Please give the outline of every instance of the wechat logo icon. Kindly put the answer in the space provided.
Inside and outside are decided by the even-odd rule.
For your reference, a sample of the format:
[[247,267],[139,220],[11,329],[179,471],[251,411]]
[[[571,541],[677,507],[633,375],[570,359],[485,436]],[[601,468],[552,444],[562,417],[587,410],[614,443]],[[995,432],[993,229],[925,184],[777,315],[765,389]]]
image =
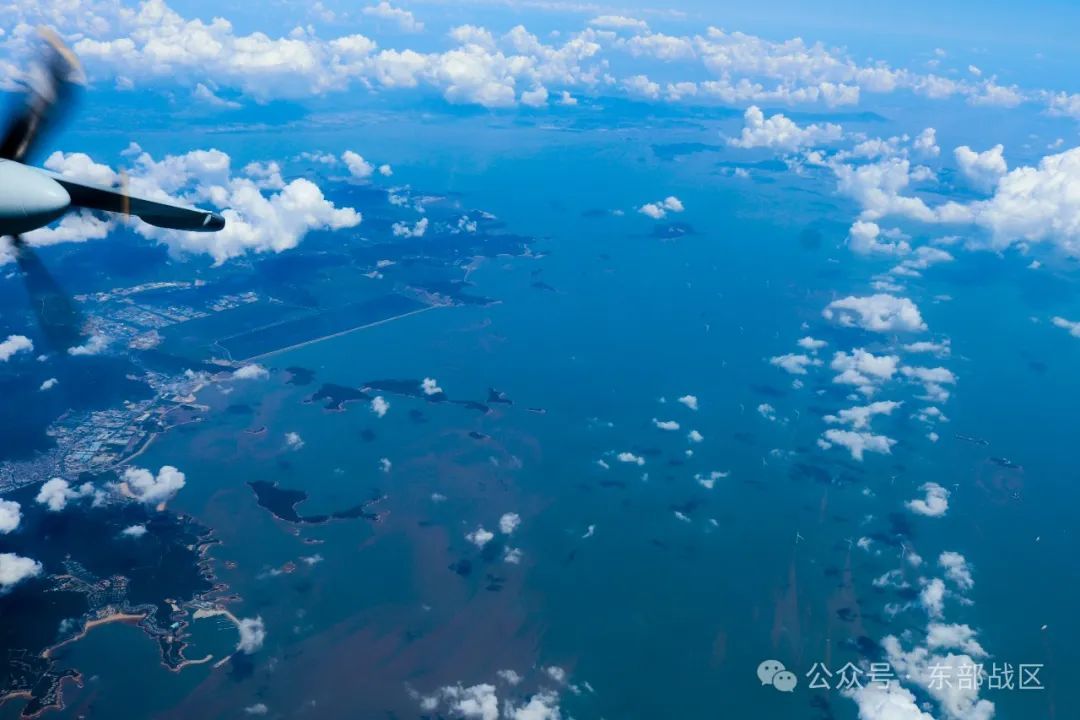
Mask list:
[[793,692],[797,684],[797,678],[795,674],[785,669],[784,664],[776,660],[765,660],[757,667],[757,675],[762,685],[772,685],[778,692]]

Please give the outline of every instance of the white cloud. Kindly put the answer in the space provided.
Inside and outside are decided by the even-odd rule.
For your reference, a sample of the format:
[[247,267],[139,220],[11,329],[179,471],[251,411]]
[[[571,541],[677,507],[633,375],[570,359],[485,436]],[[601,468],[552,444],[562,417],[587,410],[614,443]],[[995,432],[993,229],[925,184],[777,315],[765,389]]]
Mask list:
[[853,430],[861,430],[869,427],[870,422],[875,415],[890,415],[895,408],[899,407],[902,403],[894,401],[878,401],[865,406],[861,406],[840,410],[838,415],[826,415],[823,419],[829,424],[849,424]]
[[246,715],[261,716],[265,715],[270,711],[267,705],[263,703],[257,703],[245,707],[244,711]]
[[704,441],[704,437],[698,430],[694,429],[688,433],[688,440],[693,443],[700,443]]
[[376,396],[371,402],[371,409],[379,418],[384,417],[390,408],[390,404],[381,396]]
[[934,654],[926,647],[917,647],[909,651],[904,651],[897,638],[888,635],[881,643],[886,653],[886,659],[897,676],[906,678],[917,685],[931,697],[939,703],[943,720],[991,720],[995,711],[994,704],[988,700],[979,698],[980,684],[959,682],[960,668],[976,666],[976,662],[969,655],[948,653],[944,655]]
[[121,535],[126,537],[137,538],[144,536],[148,532],[146,526],[141,524],[130,526],[121,531]]
[[1008,171],[1008,167],[1003,155],[1003,144],[998,144],[990,149],[982,152],[976,152],[966,145],[955,148],[954,153],[957,164],[962,174],[978,188],[984,190],[991,190]]
[[944,357],[951,354],[951,341],[947,338],[939,342],[931,341],[919,341],[903,345],[903,349],[907,352],[914,353],[931,353],[938,356]]
[[639,213],[646,215],[651,218],[659,220],[665,218],[668,212],[681,213],[685,209],[683,204],[676,196],[669,196],[663,200],[652,203],[648,203],[639,208]]
[[239,620],[237,627],[239,634],[239,639],[235,650],[249,655],[258,651],[263,647],[266,636],[266,632],[264,623],[260,615],[253,618],[244,618]]
[[342,155],[342,160],[345,164],[351,176],[358,179],[366,179],[371,177],[375,171],[375,167],[360,155],[350,150],[346,150]]
[[494,533],[485,529],[481,525],[477,529],[469,533],[464,538],[469,542],[480,548],[482,548],[495,537]]
[[972,589],[974,582],[968,563],[962,554],[951,551],[942,552],[937,563],[946,571],[946,578],[956,584],[959,589],[966,591]]
[[520,564],[523,557],[523,551],[517,548],[506,547],[504,551],[503,560],[504,562],[515,565]]
[[6,592],[19,583],[25,580],[40,574],[43,568],[40,562],[11,553],[0,553],[0,592]]
[[298,451],[304,447],[305,443],[301,436],[297,433],[293,431],[285,432],[285,443],[287,448],[291,450]]
[[766,403],[762,403],[757,406],[757,411],[761,416],[770,421],[776,421],[776,412],[774,407],[770,404]]
[[660,97],[661,88],[659,84],[650,80],[646,75],[640,74],[629,77],[623,81],[623,87],[627,93],[633,96],[650,100],[658,100]]
[[793,151],[806,147],[838,140],[842,137],[843,131],[839,125],[828,123],[822,125],[812,124],[803,128],[779,112],[766,119],[762,111],[756,106],[751,106],[744,113],[744,127],[739,138],[729,138],[729,145],[742,148],[767,148],[786,151]]
[[0,362],[6,362],[17,353],[22,352],[31,352],[33,349],[33,344],[28,337],[20,335],[9,335],[4,341],[0,342]]
[[812,358],[804,354],[790,354],[772,357],[769,362],[775,366],[780,367],[790,374],[799,375],[804,375],[808,374],[807,367],[814,367],[822,365],[822,361],[816,358]]
[[522,682],[523,678],[519,673],[511,669],[497,671],[496,675],[503,681],[512,686],[517,686]]
[[644,458],[629,452],[624,451],[619,453],[617,456],[618,461],[625,463],[635,464],[641,466],[645,464]]
[[883,454],[891,454],[891,447],[897,443],[894,439],[881,435],[877,435],[867,432],[857,432],[849,430],[828,429],[823,434],[823,439],[819,440],[819,444],[826,450],[835,445],[847,448],[854,460],[863,461],[865,452],[873,452]]
[[404,9],[392,7],[390,3],[384,0],[377,5],[365,7],[362,11],[364,15],[396,23],[400,29],[406,32],[422,32],[425,24],[416,20],[412,12]]
[[235,370],[232,375],[233,378],[239,380],[263,380],[269,378],[269,373],[267,369],[258,364],[247,364]]
[[925,498],[917,498],[905,503],[906,507],[914,513],[930,517],[940,517],[945,515],[949,506],[948,500],[950,496],[950,491],[937,483],[929,482],[922,485],[919,489],[925,493]]
[[900,369],[903,375],[913,381],[922,384],[925,392],[924,399],[939,402],[946,402],[951,394],[942,386],[956,384],[957,380],[955,375],[949,370],[943,367],[930,368],[924,367],[912,367],[906,366]]
[[499,523],[500,532],[507,535],[513,534],[519,526],[521,522],[521,518],[519,514],[511,512],[503,514],[500,518]]
[[21,507],[18,502],[5,500],[0,499],[0,535],[7,534],[17,529],[21,521]]
[[844,691],[844,695],[852,699],[857,703],[859,711],[859,720],[935,720],[932,716],[921,710],[913,694],[895,681],[884,685],[873,683],[858,686]]
[[893,355],[884,355],[876,356],[861,348],[855,348],[851,352],[839,351],[835,353],[829,367],[839,374],[834,378],[833,383],[853,385],[866,395],[872,395],[876,390],[876,386],[885,383],[894,376],[898,368],[900,357]]
[[703,487],[710,490],[714,488],[716,482],[721,479],[728,477],[730,472],[712,471],[707,476],[699,473],[695,475],[695,480]]
[[926,642],[928,648],[932,650],[943,649],[951,649],[960,650],[973,657],[980,658],[988,655],[976,638],[976,631],[966,624],[952,624],[930,623]]
[[121,477],[131,495],[141,502],[149,504],[156,504],[170,500],[186,483],[185,475],[175,467],[166,465],[161,467],[156,476],[149,470],[133,467],[126,468]]
[[425,395],[431,396],[443,393],[443,390],[438,385],[436,380],[427,376],[421,383],[421,387]]
[[110,342],[110,338],[100,334],[93,334],[88,338],[84,344],[68,348],[69,355],[74,356],[92,356],[101,354],[108,346]]
[[561,720],[563,716],[559,707],[559,699],[558,694],[550,691],[541,691],[531,696],[526,704],[518,706],[508,702],[505,709],[504,716],[510,720]]
[[944,582],[939,578],[934,578],[926,584],[920,594],[920,602],[924,608],[931,617],[940,617],[943,613],[945,590]]
[[44,482],[34,500],[39,504],[46,505],[49,511],[54,512],[62,511],[70,501],[90,496],[95,495],[95,490],[91,482],[87,482],[77,488],[72,488],[68,482],[61,478],[54,478]]
[[678,402],[695,411],[699,409],[699,402],[696,396],[688,394],[678,398]]
[[445,687],[440,690],[440,694],[448,704],[451,711],[459,714],[465,720],[499,720],[499,705],[495,687],[489,684],[479,684],[466,688],[460,685]]
[[1080,321],[1071,321],[1058,316],[1052,318],[1052,324],[1057,327],[1067,330],[1072,336],[1080,338]]
[[392,228],[393,236],[407,238],[416,238],[424,236],[429,225],[429,221],[426,217],[419,220],[411,226],[405,222],[397,222],[393,224]]
[[[248,165],[256,177],[232,176],[229,155],[217,150],[198,150],[157,160],[133,144],[128,154],[130,166],[125,181],[131,193],[155,200],[207,205],[219,208],[226,221],[225,229],[214,233],[185,232],[154,227],[134,218],[130,220],[133,229],[145,237],[161,241],[178,250],[209,254],[219,264],[249,252],[281,252],[296,247],[309,231],[317,229],[335,230],[354,227],[361,222],[361,215],[351,208],[337,208],[325,198],[317,185],[303,177],[294,180],[269,197],[259,189],[267,182],[261,165]],[[120,176],[81,153],[66,154],[56,151],[44,163],[51,170],[76,179],[96,181],[107,177],[110,185],[117,183]],[[112,219],[109,228],[122,220]]]
[[594,18],[589,21],[589,25],[593,27],[616,30],[623,30],[648,31],[648,25],[645,21],[630,17],[615,15],[603,15]]
[[678,431],[681,426],[677,421],[671,420],[663,421],[653,418],[652,423],[659,429],[667,431]]
[[49,378],[42,382],[42,383],[39,387],[39,391],[48,391],[52,389],[57,386],[59,382],[57,378]]
[[815,353],[819,350],[827,346],[828,342],[816,339],[810,336],[806,336],[798,340],[797,344],[801,348],[809,351]]
[[926,326],[917,307],[910,299],[897,297],[887,293],[861,297],[851,296],[831,302],[822,313],[825,318],[847,327],[858,327],[875,332],[913,332],[925,330]]
[[928,127],[921,132],[913,141],[913,148],[919,153],[927,157],[937,157],[940,153],[940,147],[937,145],[935,129]]
[[905,255],[911,251],[911,247],[903,237],[890,237],[889,233],[883,233],[879,225],[873,222],[859,220],[853,223],[849,231],[848,240],[848,246],[855,253],[865,255],[877,254],[882,255]]

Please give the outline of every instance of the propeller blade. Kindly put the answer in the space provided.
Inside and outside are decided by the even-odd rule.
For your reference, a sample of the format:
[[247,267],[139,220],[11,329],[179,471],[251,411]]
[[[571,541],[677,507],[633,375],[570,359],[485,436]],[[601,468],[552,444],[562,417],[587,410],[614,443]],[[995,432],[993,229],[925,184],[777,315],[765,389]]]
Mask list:
[[46,133],[60,122],[70,109],[73,99],[84,81],[81,65],[72,51],[66,46],[55,32],[43,27],[39,32],[43,41],[43,53],[32,66],[23,82],[25,89],[0,138],[0,158],[24,162],[31,158],[34,150],[39,147]]
[[30,303],[44,337],[52,350],[62,353],[85,342],[82,331],[83,317],[72,298],[64,291],[45,267],[32,247],[19,236],[12,236],[12,243],[17,264],[23,275]]

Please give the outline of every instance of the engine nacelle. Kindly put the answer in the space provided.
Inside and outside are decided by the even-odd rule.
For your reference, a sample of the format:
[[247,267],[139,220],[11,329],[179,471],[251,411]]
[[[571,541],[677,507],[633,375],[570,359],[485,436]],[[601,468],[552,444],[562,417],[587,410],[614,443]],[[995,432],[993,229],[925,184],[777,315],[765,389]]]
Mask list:
[[0,160],[0,235],[15,235],[43,227],[64,214],[71,204],[71,198],[66,189],[43,173],[17,162]]

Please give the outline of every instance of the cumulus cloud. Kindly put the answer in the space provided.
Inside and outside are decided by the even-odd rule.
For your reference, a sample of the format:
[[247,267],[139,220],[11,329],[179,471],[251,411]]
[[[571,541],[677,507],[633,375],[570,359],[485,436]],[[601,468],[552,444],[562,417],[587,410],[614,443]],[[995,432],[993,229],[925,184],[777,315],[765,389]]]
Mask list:
[[803,354],[788,354],[772,357],[769,363],[780,368],[791,374],[798,375],[806,375],[808,372],[807,368],[812,367],[821,366],[823,361]]
[[869,432],[858,432],[849,430],[827,429],[819,441],[819,445],[824,449],[829,449],[835,445],[848,449],[853,459],[858,461],[862,461],[866,452],[872,452],[882,454],[891,454],[891,448],[897,443],[894,439],[881,435],[875,435]]
[[998,144],[990,149],[982,152],[976,152],[966,145],[955,148],[954,154],[959,170],[976,187],[983,190],[991,190],[1008,171],[1008,167],[1003,155],[1003,144]]
[[670,212],[675,213],[680,213],[684,211],[684,206],[678,198],[673,196],[669,196],[663,200],[651,203],[647,203],[638,209],[640,213],[657,220],[662,219]]
[[258,651],[262,648],[266,638],[266,631],[264,622],[260,616],[252,618],[244,618],[239,620],[237,627],[239,634],[239,639],[235,650],[249,655]]
[[929,482],[922,485],[919,489],[925,494],[925,498],[917,498],[905,503],[907,508],[914,513],[930,517],[940,517],[945,515],[948,509],[950,493],[947,489],[937,483]]
[[960,650],[973,657],[978,658],[986,657],[987,653],[976,639],[976,631],[966,624],[953,624],[929,623],[926,643],[928,648],[932,650],[943,649],[951,649]]
[[970,655],[949,653],[939,654],[926,647],[916,647],[909,651],[905,651],[896,637],[888,636],[881,642],[887,660],[895,674],[917,685],[941,706],[939,716],[949,720],[989,720],[995,715],[995,706],[991,701],[979,698],[980,683],[966,683],[960,681],[961,668],[976,666],[975,662]]
[[56,387],[59,382],[57,378],[49,378],[42,382],[39,388],[40,391],[48,391]]
[[699,402],[696,396],[688,394],[678,398],[678,402],[692,410],[698,410],[699,406]]
[[1071,321],[1058,316],[1052,318],[1052,324],[1069,332],[1074,337],[1080,338],[1080,321]]
[[393,235],[397,237],[408,238],[416,238],[423,237],[427,230],[430,221],[425,216],[412,225],[405,222],[397,222],[393,224],[392,229]]
[[700,443],[704,441],[704,437],[698,430],[694,429],[689,432],[687,436],[689,441],[693,443]]
[[855,687],[844,691],[844,695],[857,703],[859,714],[859,720],[934,720],[933,716],[922,711],[912,692],[894,681],[886,684],[871,683]]
[[421,32],[424,28],[424,24],[416,19],[411,11],[394,7],[385,0],[376,5],[365,7],[362,11],[364,15],[393,22],[402,30],[406,32]]
[[951,551],[945,551],[939,557],[938,564],[945,570],[946,578],[953,582],[961,590],[965,591],[969,590],[973,587],[974,583],[970,568],[965,558],[962,554]]
[[149,470],[135,467],[126,468],[121,477],[123,482],[131,496],[143,503],[155,505],[170,500],[186,483],[185,474],[174,467],[166,465],[161,467],[156,475]]
[[[261,189],[267,180],[259,165],[250,164],[246,167],[256,176],[232,175],[230,156],[218,150],[198,150],[157,160],[134,144],[128,151],[129,167],[125,182],[131,193],[153,200],[185,202],[217,208],[226,219],[226,228],[216,233],[198,233],[155,228],[135,218],[127,220],[135,231],[146,237],[163,242],[178,250],[208,254],[219,264],[249,252],[282,252],[296,247],[308,232],[319,229],[334,230],[354,227],[361,222],[361,215],[351,208],[338,208],[325,198],[316,184],[304,178],[293,180],[268,197]],[[95,163],[86,154],[54,152],[45,162],[46,167],[65,176],[112,185],[120,184],[120,177],[106,166]],[[112,217],[108,222],[113,224],[126,221]]]
[[68,481],[61,478],[54,478],[44,482],[35,498],[35,502],[45,505],[50,512],[58,512],[64,510],[69,502],[81,498],[95,495],[94,486],[89,482],[83,484],[77,488],[73,488]]
[[936,135],[936,129],[927,127],[913,140],[913,147],[916,152],[928,157],[937,157],[940,153],[940,148],[937,144]]
[[834,378],[833,383],[855,385],[864,395],[872,395],[880,385],[891,379],[897,371],[900,358],[894,355],[882,355],[876,356],[862,348],[855,348],[851,352],[839,351],[835,353],[830,368],[838,373]]
[[494,533],[485,529],[480,525],[477,529],[469,533],[465,537],[466,540],[477,547],[482,548],[495,537]]
[[942,367],[929,368],[925,367],[912,367],[906,366],[900,369],[903,375],[914,382],[922,384],[925,392],[924,399],[939,402],[946,402],[950,396],[950,392],[943,386],[956,384],[957,378],[949,369]]
[[877,223],[865,221],[856,221],[850,228],[848,238],[848,246],[855,253],[865,255],[905,255],[911,251],[911,247],[903,237],[887,231],[883,232]]
[[513,534],[519,526],[521,522],[521,518],[519,514],[511,512],[510,513],[506,513],[500,517],[499,524],[500,532],[507,535]]
[[258,364],[247,364],[235,370],[232,375],[233,378],[239,380],[263,380],[269,378],[269,373],[267,369]]
[[366,179],[372,176],[375,171],[375,167],[360,155],[352,151],[345,151],[342,155],[342,160],[345,164],[351,176],[358,179]]
[[931,617],[939,617],[943,614],[945,591],[945,586],[943,581],[939,578],[934,578],[925,584],[919,596],[920,602],[923,607]]
[[376,396],[371,402],[371,409],[379,418],[384,417],[390,408],[390,404],[381,396]]
[[0,362],[6,362],[17,353],[24,352],[31,352],[33,349],[33,344],[28,337],[20,335],[9,335],[4,341],[0,342]]
[[100,334],[93,334],[81,345],[68,348],[68,354],[72,356],[92,356],[101,354],[108,346],[111,341],[110,338]]
[[635,464],[640,466],[645,464],[645,459],[631,452],[624,451],[617,454],[617,460],[624,463]]
[[861,430],[868,427],[873,417],[879,415],[890,415],[894,409],[900,406],[901,402],[891,401],[878,401],[865,406],[859,406],[841,410],[837,415],[826,415],[823,419],[829,424],[848,424],[855,430]]
[[40,575],[43,569],[40,562],[12,553],[0,553],[0,592],[6,592],[24,580]]
[[305,446],[305,442],[299,434],[293,431],[285,433],[285,444],[288,449],[296,451],[300,450]]
[[838,125],[830,123],[820,125],[812,124],[803,128],[782,114],[778,113],[766,118],[758,106],[751,106],[744,112],[744,127],[739,138],[728,139],[730,145],[742,148],[767,148],[777,150],[792,151],[819,144],[839,140],[843,134],[842,128]]
[[757,406],[757,411],[761,416],[770,421],[776,421],[776,410],[770,403],[762,403]]
[[5,500],[0,500],[0,535],[7,534],[17,529],[21,521],[21,507],[18,502]]
[[925,330],[926,326],[917,306],[909,299],[882,293],[862,297],[850,296],[831,302],[822,313],[825,318],[847,327],[859,327],[866,330],[882,333],[891,332],[915,332]]
[[443,390],[438,386],[437,381],[433,378],[427,377],[422,380],[421,388],[425,395],[430,396],[442,394]]
[[827,346],[827,342],[822,340],[816,339],[810,336],[806,336],[800,339],[799,339],[797,343],[800,348],[815,353],[819,350]]
[[148,531],[145,525],[138,524],[130,526],[121,531],[122,536],[133,538],[138,538],[146,535]]
[[671,420],[663,421],[653,418],[652,421],[655,426],[659,429],[667,431],[677,431],[680,429],[680,425],[677,421]]

